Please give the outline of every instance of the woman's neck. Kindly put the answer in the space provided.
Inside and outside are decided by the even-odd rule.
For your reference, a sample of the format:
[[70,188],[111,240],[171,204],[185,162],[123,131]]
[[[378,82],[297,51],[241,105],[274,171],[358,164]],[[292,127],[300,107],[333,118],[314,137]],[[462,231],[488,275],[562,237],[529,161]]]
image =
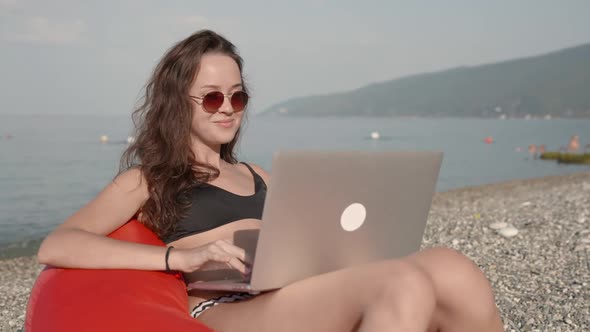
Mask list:
[[214,167],[220,169],[221,165],[224,161],[223,162],[220,155],[221,145],[211,146],[196,141],[193,141],[192,151],[197,161]]

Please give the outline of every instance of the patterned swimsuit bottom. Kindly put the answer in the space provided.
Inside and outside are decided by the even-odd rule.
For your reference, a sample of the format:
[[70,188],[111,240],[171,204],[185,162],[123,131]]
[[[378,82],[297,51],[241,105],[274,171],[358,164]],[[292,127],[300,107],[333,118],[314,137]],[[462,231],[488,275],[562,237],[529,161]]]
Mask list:
[[192,309],[190,313],[192,317],[196,318],[204,312],[204,311],[222,303],[228,303],[237,302],[249,299],[257,295],[246,293],[233,293],[230,294],[207,300],[199,303]]

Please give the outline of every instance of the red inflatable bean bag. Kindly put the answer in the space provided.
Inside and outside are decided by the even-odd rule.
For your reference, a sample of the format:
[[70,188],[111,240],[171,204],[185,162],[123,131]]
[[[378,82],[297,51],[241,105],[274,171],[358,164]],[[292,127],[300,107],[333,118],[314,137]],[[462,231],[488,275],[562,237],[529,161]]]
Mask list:
[[[46,267],[39,275],[30,294],[25,321],[26,332],[111,331],[184,331],[199,332],[212,330],[188,314],[188,299],[185,285],[178,274],[167,273],[162,271],[69,269]],[[163,246],[165,245],[156,235],[136,220],[132,220],[112,233],[108,237],[133,242]]]

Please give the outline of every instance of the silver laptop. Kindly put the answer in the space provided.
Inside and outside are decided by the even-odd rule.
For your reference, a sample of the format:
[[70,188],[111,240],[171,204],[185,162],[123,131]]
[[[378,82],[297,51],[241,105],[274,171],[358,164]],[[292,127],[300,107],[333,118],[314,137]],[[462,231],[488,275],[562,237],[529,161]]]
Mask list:
[[274,155],[271,176],[264,207],[260,231],[238,231],[234,236],[234,243],[243,248],[254,257],[250,279],[197,281],[189,284],[187,289],[239,291],[255,293],[279,288],[302,279],[355,265],[405,256],[419,250],[437,181],[442,160],[442,152],[395,151],[381,152],[356,151],[347,152],[304,151],[282,151]]

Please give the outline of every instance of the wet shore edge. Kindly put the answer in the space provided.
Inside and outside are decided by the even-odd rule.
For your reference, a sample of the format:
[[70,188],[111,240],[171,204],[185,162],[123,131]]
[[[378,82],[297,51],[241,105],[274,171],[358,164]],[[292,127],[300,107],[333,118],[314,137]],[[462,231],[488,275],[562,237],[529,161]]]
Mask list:
[[[506,331],[590,331],[590,301],[590,270],[590,172],[513,181],[456,189],[435,194],[423,242],[422,248],[441,246],[454,248],[471,258],[483,271],[491,282]],[[38,265],[34,256],[0,259],[0,331],[22,331],[26,306],[31,288],[42,266]],[[499,224],[517,229],[516,234],[502,234],[498,228]]]

